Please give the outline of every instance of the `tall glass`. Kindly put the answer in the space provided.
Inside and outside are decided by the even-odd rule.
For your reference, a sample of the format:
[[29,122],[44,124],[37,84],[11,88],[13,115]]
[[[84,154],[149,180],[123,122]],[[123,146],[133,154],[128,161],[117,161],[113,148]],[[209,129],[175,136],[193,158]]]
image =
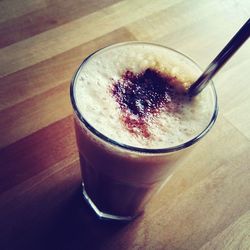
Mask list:
[[[140,44],[147,44],[149,43],[131,42],[126,43],[116,44],[102,49],[92,54],[84,60],[75,74],[72,80],[70,90],[70,94],[74,112],[75,128],[78,148],[79,150],[82,178],[83,196],[87,202],[99,218],[105,219],[129,221],[141,214],[150,198],[155,194],[164,186],[175,167],[181,164],[181,160],[198,141],[210,130],[216,120],[218,108],[216,92],[212,81],[209,86],[211,94],[211,101],[206,105],[212,105],[211,118],[202,131],[190,140],[182,144],[173,147],[156,149],[142,148],[135,147],[118,142],[111,139],[101,133],[86,120],[79,110],[75,100],[75,83],[77,82],[80,71],[84,71],[84,68],[90,58],[96,56],[106,50],[115,50],[117,47],[135,43]],[[157,46],[172,53],[173,55],[181,58],[192,67],[201,72],[197,64],[183,54],[169,48],[158,45],[152,44],[152,46]]]

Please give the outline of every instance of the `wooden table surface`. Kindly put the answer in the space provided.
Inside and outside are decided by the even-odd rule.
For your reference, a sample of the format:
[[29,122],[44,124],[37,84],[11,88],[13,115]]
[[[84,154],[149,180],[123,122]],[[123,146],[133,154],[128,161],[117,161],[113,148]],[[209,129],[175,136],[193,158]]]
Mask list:
[[249,39],[214,79],[219,99],[220,110],[218,119],[213,129],[189,155],[184,166],[178,169],[162,191],[148,206],[144,215],[129,224],[117,224],[98,221],[81,198],[79,161],[75,140],[72,118],[72,110],[69,98],[69,82],[78,65],[89,54],[99,48],[112,43],[131,40],[141,40],[157,42],[183,52],[205,67],[250,16],[250,2],[246,0],[189,0],[154,0],[150,1],[136,0],[127,1],[111,0],[71,0],[0,0],[0,7],[0,162],[0,249],[180,249],[250,249],[250,69],[250,41]]

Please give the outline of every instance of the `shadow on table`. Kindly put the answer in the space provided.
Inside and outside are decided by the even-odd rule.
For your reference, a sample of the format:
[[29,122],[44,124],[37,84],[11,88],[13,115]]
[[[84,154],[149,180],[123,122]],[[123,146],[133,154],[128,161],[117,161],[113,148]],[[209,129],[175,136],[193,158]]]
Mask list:
[[[12,210],[13,218],[5,218],[5,223],[7,230],[4,235],[3,245],[0,249],[62,249],[99,249],[111,242],[113,237],[129,225],[125,223],[117,223],[98,220],[93,212],[92,212],[83,199],[80,188],[77,183],[72,187],[70,192],[62,193],[63,199],[58,203],[58,198],[53,202],[57,205],[48,204],[47,199],[50,194],[44,195],[33,200],[31,204],[26,204],[18,211]],[[3,223],[0,230],[4,230]],[[26,208],[30,211],[25,211]]]
[[50,223],[48,223],[49,228],[40,239],[42,243],[42,248],[50,249],[98,249],[102,247],[106,242],[111,240],[114,235],[125,227],[127,226],[127,224],[110,222],[104,221],[99,220],[86,204],[82,197],[81,188],[77,188],[76,190],[69,199],[67,204],[61,208]]

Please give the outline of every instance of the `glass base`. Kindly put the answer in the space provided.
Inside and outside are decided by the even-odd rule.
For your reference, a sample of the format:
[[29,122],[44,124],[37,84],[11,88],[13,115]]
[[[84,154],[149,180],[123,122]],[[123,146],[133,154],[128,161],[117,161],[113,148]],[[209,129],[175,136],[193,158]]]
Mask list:
[[85,200],[90,207],[95,213],[98,217],[99,219],[104,220],[127,222],[132,220],[137,216],[122,216],[110,214],[100,211],[98,208],[91,199],[88,195],[85,188],[83,182],[82,185],[82,192]]

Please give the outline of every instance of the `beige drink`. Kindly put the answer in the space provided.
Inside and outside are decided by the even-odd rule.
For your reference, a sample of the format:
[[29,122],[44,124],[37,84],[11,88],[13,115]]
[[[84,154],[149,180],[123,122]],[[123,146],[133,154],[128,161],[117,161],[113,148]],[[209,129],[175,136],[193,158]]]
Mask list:
[[83,180],[83,192],[86,199],[91,206],[100,217],[122,220],[129,220],[142,212],[148,200],[166,181],[173,168],[179,162],[186,151],[185,149],[200,139],[210,128],[215,120],[217,112],[216,94],[213,85],[208,86],[198,97],[192,99],[180,93],[192,83],[200,75],[200,69],[190,60],[183,55],[177,52],[158,45],[136,42],[115,45],[103,49],[95,53],[85,60],[75,75],[71,87],[71,96],[75,114],[77,142],[80,154]]

